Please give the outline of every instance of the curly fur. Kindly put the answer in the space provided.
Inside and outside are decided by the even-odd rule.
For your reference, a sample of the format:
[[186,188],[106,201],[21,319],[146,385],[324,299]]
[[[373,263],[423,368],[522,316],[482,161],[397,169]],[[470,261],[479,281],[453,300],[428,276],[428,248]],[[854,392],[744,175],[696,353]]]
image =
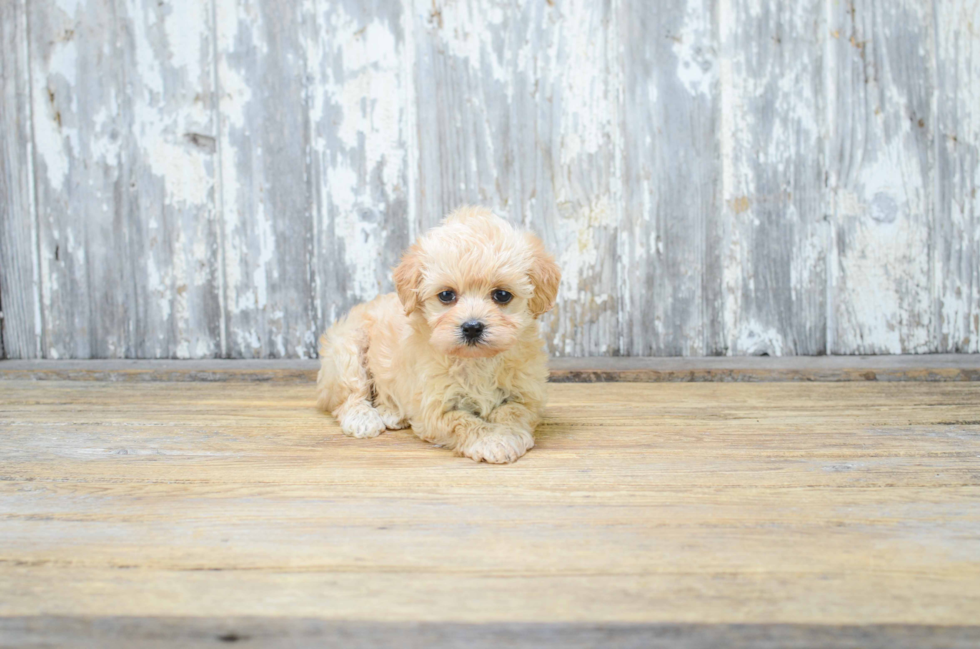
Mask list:
[[[441,225],[425,234],[407,251],[393,275],[396,291],[355,307],[324,334],[320,342],[321,367],[317,383],[318,407],[335,415],[346,435],[371,438],[387,430],[410,426],[418,437],[477,461],[506,464],[519,458],[535,445],[533,434],[545,401],[547,362],[536,319],[555,305],[561,272],[535,235],[515,229],[485,208],[465,207],[451,214]],[[466,344],[460,333],[461,324],[478,319],[486,328],[478,344]],[[495,303],[490,295],[499,289],[509,291],[514,298],[505,305]],[[437,295],[444,290],[454,290],[458,297],[453,304],[442,304]]]

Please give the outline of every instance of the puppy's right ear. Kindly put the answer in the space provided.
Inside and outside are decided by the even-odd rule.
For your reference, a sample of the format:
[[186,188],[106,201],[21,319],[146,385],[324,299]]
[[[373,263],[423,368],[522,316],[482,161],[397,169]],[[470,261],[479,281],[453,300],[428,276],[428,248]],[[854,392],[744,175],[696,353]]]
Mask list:
[[533,234],[528,232],[524,234],[531,248],[532,256],[532,265],[529,273],[534,292],[528,304],[530,311],[535,319],[551,309],[554,305],[558,294],[561,277],[561,272],[554,259],[545,249],[540,239]]
[[422,282],[422,268],[419,249],[417,245],[413,245],[404,255],[400,263],[393,271],[393,279],[396,291],[406,313],[410,314],[421,305],[418,293]]

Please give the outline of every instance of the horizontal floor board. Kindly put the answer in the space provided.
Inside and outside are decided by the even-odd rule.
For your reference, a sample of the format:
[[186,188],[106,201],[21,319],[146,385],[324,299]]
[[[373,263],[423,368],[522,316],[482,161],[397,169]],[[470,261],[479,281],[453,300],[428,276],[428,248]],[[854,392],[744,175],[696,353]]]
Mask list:
[[513,466],[476,465],[397,430],[368,441],[345,438],[332,418],[314,409],[312,385],[286,382],[5,381],[0,390],[0,646],[51,646],[81,639],[93,646],[197,646],[249,639],[260,644],[287,637],[293,646],[314,646],[341,637],[350,646],[491,646],[761,646],[966,647],[980,639],[975,613],[980,607],[980,382],[554,384],[536,448]]

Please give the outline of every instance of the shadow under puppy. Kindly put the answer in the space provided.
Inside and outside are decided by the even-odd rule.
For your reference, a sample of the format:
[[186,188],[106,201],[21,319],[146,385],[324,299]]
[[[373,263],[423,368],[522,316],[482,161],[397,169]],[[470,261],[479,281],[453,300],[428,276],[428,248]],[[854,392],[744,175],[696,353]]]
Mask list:
[[321,368],[317,377],[318,407],[335,415],[346,435],[374,438],[386,429],[412,428],[418,437],[480,462],[506,463],[515,461],[535,445],[533,436],[545,399],[548,370],[537,318],[554,306],[561,272],[536,236],[516,229],[486,208],[464,207],[447,217],[442,224],[423,235],[405,254],[393,275],[396,291],[357,306],[322,335],[320,346]]

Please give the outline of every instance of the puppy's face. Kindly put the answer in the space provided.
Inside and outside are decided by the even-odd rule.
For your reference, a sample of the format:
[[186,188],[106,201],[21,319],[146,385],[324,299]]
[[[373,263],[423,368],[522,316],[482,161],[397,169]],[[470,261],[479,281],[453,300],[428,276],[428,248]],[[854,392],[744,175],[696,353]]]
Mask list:
[[517,231],[490,211],[478,208],[464,208],[451,215],[443,224],[424,235],[406,254],[394,274],[396,289],[406,311],[419,325],[428,329],[430,344],[441,353],[468,358],[490,357],[508,349],[518,340],[522,331],[533,325],[536,318],[553,306],[560,279],[560,272],[537,238],[530,234]]

